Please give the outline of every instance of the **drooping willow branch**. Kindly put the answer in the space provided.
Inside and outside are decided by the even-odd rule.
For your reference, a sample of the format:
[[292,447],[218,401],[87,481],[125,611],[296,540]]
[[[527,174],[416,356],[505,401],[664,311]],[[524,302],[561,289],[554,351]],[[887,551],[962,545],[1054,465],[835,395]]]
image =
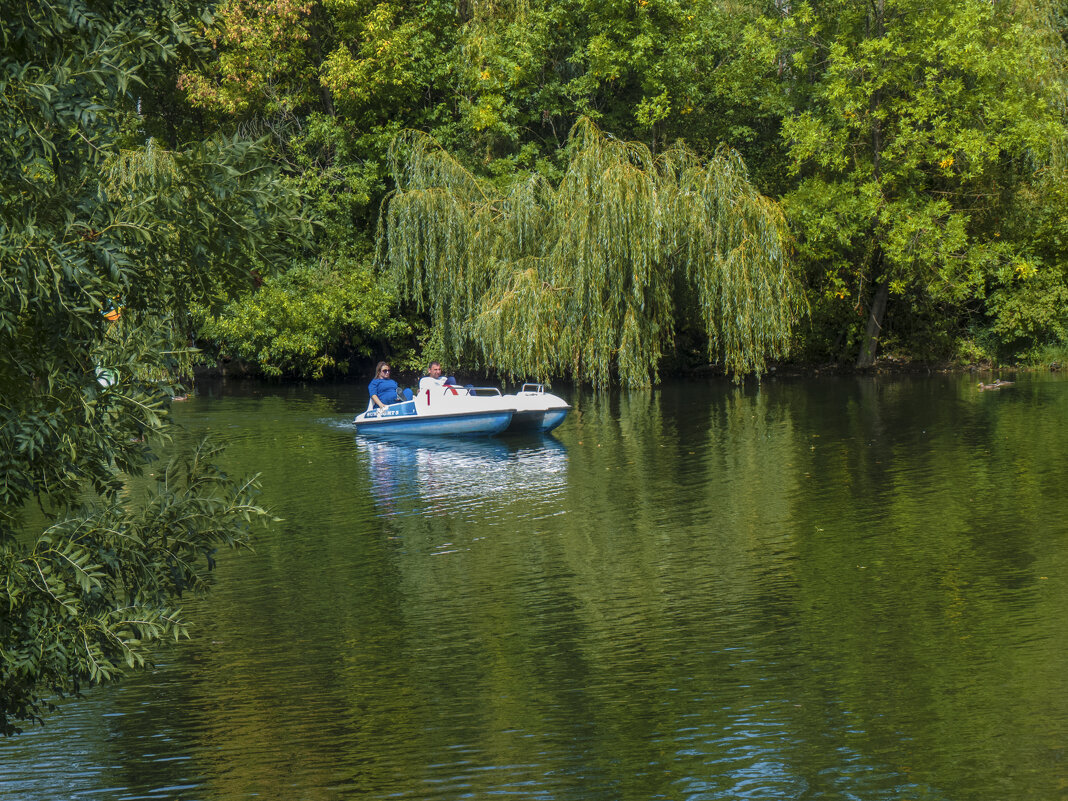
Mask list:
[[378,230],[378,260],[391,268],[403,296],[428,313],[437,338],[451,358],[492,367],[511,376],[546,378],[565,375],[604,386],[615,373],[624,385],[641,386],[655,380],[663,353],[674,341],[680,287],[694,298],[708,341],[709,356],[737,376],[764,371],[767,359],[785,356],[803,300],[788,265],[788,231],[779,206],[753,189],[740,155],[722,146],[707,163],[680,144],[655,158],[644,145],[623,142],[603,134],[585,118],[571,131],[569,165],[557,187],[537,175],[515,182],[504,192],[469,172],[426,135],[409,131],[396,139],[389,155],[396,189],[384,204]]

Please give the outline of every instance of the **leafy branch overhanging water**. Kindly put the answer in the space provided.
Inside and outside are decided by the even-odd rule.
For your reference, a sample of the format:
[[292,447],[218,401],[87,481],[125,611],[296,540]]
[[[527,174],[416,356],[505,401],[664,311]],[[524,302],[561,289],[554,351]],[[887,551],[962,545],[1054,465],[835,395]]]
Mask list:
[[793,325],[805,309],[804,299],[789,265],[789,232],[779,205],[755,191],[739,154],[723,145],[706,163],[680,142],[655,157],[644,144],[615,140],[584,118],[571,130],[568,164],[558,186],[536,173],[501,190],[470,172],[426,134],[408,131],[395,138],[389,157],[396,190],[385,200],[379,221],[378,260],[393,271],[402,296],[429,314],[435,340],[447,357],[523,377],[567,376],[604,387],[615,374],[623,385],[642,386],[657,380],[660,360],[673,346],[684,299],[696,305],[711,361],[722,363],[735,377],[764,371],[768,359],[787,355]]

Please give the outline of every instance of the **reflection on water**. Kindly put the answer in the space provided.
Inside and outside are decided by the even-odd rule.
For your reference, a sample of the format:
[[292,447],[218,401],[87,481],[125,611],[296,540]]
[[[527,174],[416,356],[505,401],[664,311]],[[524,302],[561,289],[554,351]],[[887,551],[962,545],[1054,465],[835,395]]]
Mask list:
[[213,594],[189,605],[196,638],[164,653],[155,669],[67,704],[45,727],[0,744],[0,799],[440,799],[483,798],[615,801],[619,799],[1059,799],[1068,795],[1068,531],[1062,511],[1068,476],[1068,379],[1022,375],[1010,392],[978,393],[969,377],[831,379],[746,385],[694,381],[647,392],[570,395],[574,410],[554,437],[403,443],[357,437],[348,421],[367,395],[362,387],[282,388],[253,384],[204,391],[177,410],[191,435],[208,429],[229,436],[233,471],[262,471],[266,501],[283,521],[259,538],[255,554],[223,555]]
[[366,457],[372,491],[381,516],[444,514],[466,517],[477,523],[486,510],[511,504],[529,519],[563,512],[562,499],[567,480],[567,451],[565,446],[549,434],[518,438],[384,438],[356,436],[357,450]]

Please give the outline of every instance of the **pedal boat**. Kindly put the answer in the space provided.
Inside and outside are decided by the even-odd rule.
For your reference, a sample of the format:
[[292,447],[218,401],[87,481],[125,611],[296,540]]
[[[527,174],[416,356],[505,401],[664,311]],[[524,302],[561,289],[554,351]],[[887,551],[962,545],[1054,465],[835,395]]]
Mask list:
[[548,433],[562,423],[571,407],[562,398],[547,392],[542,384],[534,383],[525,383],[519,392],[511,395],[503,395],[504,399],[515,406],[516,411],[505,433],[524,432],[533,432]]
[[360,434],[415,436],[494,435],[507,429],[516,411],[514,403],[494,388],[473,388],[447,386],[420,391],[413,399],[390,404],[381,409],[372,406],[355,418],[354,424]]

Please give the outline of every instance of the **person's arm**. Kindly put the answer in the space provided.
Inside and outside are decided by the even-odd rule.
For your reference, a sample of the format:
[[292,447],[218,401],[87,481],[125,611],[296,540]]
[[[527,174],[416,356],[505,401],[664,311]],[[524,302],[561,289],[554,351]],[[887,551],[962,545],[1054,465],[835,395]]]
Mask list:
[[371,399],[374,404],[378,407],[382,409],[386,409],[386,404],[379,398],[377,394],[372,394]]

